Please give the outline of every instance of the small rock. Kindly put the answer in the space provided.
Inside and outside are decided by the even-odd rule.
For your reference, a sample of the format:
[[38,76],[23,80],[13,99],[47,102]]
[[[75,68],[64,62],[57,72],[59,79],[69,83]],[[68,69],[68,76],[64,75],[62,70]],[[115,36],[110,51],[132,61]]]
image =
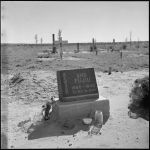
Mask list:
[[70,147],[72,144],[69,144]]
[[19,64],[17,65],[15,66],[17,67],[21,67],[21,65]]
[[110,88],[108,86],[104,86],[103,88]]
[[14,146],[11,146],[11,148],[14,148]]

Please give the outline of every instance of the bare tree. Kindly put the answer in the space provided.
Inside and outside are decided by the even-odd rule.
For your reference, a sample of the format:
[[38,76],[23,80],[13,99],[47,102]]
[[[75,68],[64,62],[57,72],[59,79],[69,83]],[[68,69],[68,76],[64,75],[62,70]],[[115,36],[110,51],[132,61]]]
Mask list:
[[123,42],[123,49],[126,49],[127,47],[128,37],[127,39],[126,37],[125,42]]
[[92,44],[93,48],[93,52],[94,51],[94,47],[95,43],[93,42],[95,42],[93,37],[92,41],[93,45]]
[[43,39],[41,37],[41,45],[43,43]]
[[60,55],[60,59],[62,59],[62,41],[61,36],[62,30],[60,28],[58,31],[58,37],[59,43]]
[[139,36],[138,39],[138,49],[140,45],[139,41],[140,43]]
[[131,40],[132,34],[132,30],[130,33],[130,45],[131,47],[132,38]]
[[62,30],[60,29],[59,28],[58,35],[58,41],[60,39]]
[[126,45],[128,41],[128,38],[125,39]]
[[36,33],[35,37],[35,41],[37,45],[38,39],[38,37]]
[[126,48],[128,44],[127,45],[128,40],[127,36],[125,40]]

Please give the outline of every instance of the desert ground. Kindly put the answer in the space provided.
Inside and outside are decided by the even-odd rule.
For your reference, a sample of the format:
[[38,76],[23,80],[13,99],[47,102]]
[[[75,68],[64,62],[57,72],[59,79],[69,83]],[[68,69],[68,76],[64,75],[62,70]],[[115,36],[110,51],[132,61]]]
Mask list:
[[[127,47],[125,50],[121,49],[122,53],[122,58],[120,58],[120,52],[117,50],[112,52],[106,50],[109,48],[103,47],[99,47],[98,55],[93,52],[89,52],[89,49],[82,46],[82,50],[77,53],[74,53],[74,47],[68,46],[67,50],[63,49],[63,60],[59,60],[59,53],[51,54],[49,58],[38,58],[38,54],[44,50],[51,48],[50,46],[34,45],[11,45],[1,45],[1,109],[1,148],[78,148],[138,148],[145,149],[149,148],[149,122],[141,118],[135,119],[129,118],[128,113],[129,93],[134,80],[149,75],[149,46],[143,46],[136,48]],[[110,115],[108,121],[102,126],[101,133],[102,134],[89,136],[88,134],[89,126],[83,124],[81,120],[73,120],[75,127],[72,129],[66,129],[61,126],[63,121],[60,121],[55,115],[47,121],[43,122],[41,126],[37,128],[35,128],[33,132],[27,133],[29,126],[28,122],[22,127],[18,127],[19,123],[27,118],[29,114],[40,108],[42,104],[53,96],[58,97],[58,92],[56,72],[58,70],[88,68],[93,66],[95,73],[100,96],[108,98],[110,105]],[[11,79],[20,72],[20,82],[11,83]],[[112,68],[112,73],[108,75],[109,66]]]

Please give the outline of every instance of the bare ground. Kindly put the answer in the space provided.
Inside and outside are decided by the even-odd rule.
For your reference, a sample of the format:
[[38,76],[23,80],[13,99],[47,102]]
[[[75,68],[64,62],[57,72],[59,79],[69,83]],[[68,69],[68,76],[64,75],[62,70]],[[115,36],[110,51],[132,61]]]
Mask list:
[[[129,102],[129,91],[135,79],[149,75],[149,57],[145,56],[136,57],[125,57],[130,54],[124,54],[124,65],[122,70],[121,63],[123,62],[118,59],[119,54],[114,54],[103,53],[96,56],[92,53],[80,54],[64,54],[65,59],[61,62],[56,54],[52,56],[57,59],[47,61],[39,60],[34,56],[33,58],[32,54],[35,50],[29,53],[29,50],[24,51],[20,51],[15,55],[10,48],[8,55],[7,53],[8,60],[4,66],[8,70],[2,70],[1,79],[1,113],[2,130],[1,134],[3,147],[7,146],[9,148],[149,148],[149,122],[141,118],[137,119],[132,119],[127,116],[128,111],[127,107]],[[100,95],[109,99],[110,103],[110,117],[101,130],[101,134],[90,137],[88,133],[89,128],[82,124],[82,120],[74,120],[75,126],[72,130],[66,130],[61,127],[61,123],[55,115],[49,120],[45,122],[31,133],[26,133],[29,126],[27,123],[23,128],[18,127],[18,123],[28,117],[30,113],[36,111],[45,101],[51,99],[49,97],[54,95],[58,97],[56,74],[56,70],[78,68],[83,68],[85,67],[95,67],[96,78]],[[10,86],[10,80],[17,72],[21,73],[22,80],[18,83],[12,84]],[[112,65],[113,71],[111,75],[107,74],[108,65]]]

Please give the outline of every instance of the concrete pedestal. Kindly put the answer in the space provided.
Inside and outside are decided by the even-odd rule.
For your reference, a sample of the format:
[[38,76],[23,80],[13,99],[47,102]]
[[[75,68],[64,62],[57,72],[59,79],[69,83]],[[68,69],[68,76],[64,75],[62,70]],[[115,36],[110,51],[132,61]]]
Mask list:
[[59,118],[61,119],[64,118],[68,119],[83,118],[87,117],[90,112],[92,109],[101,110],[103,112],[103,116],[106,118],[110,117],[109,116],[109,100],[107,98],[100,96],[99,95],[99,99],[95,100],[91,100],[90,102],[90,100],[80,101],[66,102],[62,102],[58,100],[56,104]]

